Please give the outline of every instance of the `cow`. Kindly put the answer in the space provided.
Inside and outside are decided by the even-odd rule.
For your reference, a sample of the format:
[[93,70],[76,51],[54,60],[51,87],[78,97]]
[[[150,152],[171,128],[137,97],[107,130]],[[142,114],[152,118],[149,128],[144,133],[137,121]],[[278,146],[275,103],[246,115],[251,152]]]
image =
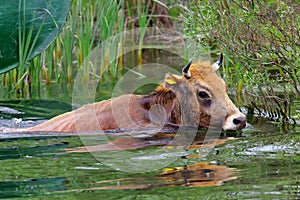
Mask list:
[[155,91],[147,95],[142,95],[128,94],[95,103],[85,105],[78,109],[58,116],[33,127],[21,129],[8,129],[12,131],[41,132],[89,132],[124,129],[135,129],[160,126],[163,127],[170,125],[200,127],[205,128],[218,127],[224,130],[238,130],[243,129],[246,125],[246,118],[244,114],[240,112],[230,99],[227,93],[227,88],[224,81],[215,73],[222,64],[223,58],[222,53],[217,62],[213,64],[207,61],[199,61],[195,63],[189,62],[182,70],[182,75],[178,76],[173,74],[167,73],[163,83],[158,86]]

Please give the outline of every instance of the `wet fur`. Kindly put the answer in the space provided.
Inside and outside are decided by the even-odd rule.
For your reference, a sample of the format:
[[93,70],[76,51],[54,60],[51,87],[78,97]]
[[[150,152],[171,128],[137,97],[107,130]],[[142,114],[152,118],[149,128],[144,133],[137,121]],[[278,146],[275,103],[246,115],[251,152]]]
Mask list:
[[[224,81],[218,77],[209,62],[199,62],[191,65],[190,70],[192,75],[190,79],[180,78],[182,79],[176,79],[177,83],[173,85],[168,85],[168,87],[164,84],[159,85],[155,91],[148,95],[124,95],[111,99],[86,105],[74,111],[63,114],[39,125],[30,128],[22,129],[9,129],[13,131],[40,131],[63,132],[86,132],[124,128],[152,127],[157,126],[150,117],[150,110],[153,105],[160,105],[164,107],[167,120],[158,125],[167,124],[173,124],[193,126],[200,126],[206,128],[210,126],[211,119],[215,120],[217,125],[222,125],[226,116],[238,111],[229,98],[226,92],[226,87]],[[213,95],[212,104],[220,104],[217,106],[209,107],[198,100],[196,88],[202,88],[206,87],[212,90]],[[151,116],[160,116],[162,113],[151,113]],[[215,116],[220,116],[221,119]]]

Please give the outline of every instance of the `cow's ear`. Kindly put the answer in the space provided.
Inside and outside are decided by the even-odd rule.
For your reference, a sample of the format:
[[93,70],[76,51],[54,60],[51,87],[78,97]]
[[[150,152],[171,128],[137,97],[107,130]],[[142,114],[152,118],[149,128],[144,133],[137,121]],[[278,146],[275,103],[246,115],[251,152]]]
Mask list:
[[223,53],[221,53],[219,58],[217,62],[215,62],[212,66],[215,71],[217,71],[220,67],[221,65],[222,67],[223,59]]
[[185,66],[184,66],[182,70],[182,74],[185,78],[190,79],[191,78],[191,74],[189,70],[190,67],[192,63],[192,61],[188,61],[190,62]]
[[173,87],[182,83],[182,78],[183,77],[179,76],[173,74],[167,73],[165,77],[165,79],[163,85],[166,88],[173,88]]

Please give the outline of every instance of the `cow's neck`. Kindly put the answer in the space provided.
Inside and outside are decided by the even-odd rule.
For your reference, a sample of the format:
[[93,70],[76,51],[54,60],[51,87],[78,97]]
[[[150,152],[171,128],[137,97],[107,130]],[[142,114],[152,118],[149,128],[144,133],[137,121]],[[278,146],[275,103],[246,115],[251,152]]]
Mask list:
[[167,123],[175,124],[187,126],[192,126],[196,127],[199,125],[200,115],[209,122],[208,116],[202,114],[200,107],[199,108],[197,103],[196,105],[197,99],[192,95],[191,91],[185,90],[180,91],[182,92],[177,93],[178,96],[168,89],[164,88],[161,86],[157,88],[156,92],[146,96],[144,96],[144,100],[143,107],[149,111],[153,105],[157,104],[163,106],[166,112],[167,116]]
[[143,97],[142,104],[145,109],[150,110],[152,106],[157,105],[163,106],[166,112],[167,116],[167,120],[169,123],[173,123],[177,124],[181,122],[179,122],[180,116],[180,111],[178,102],[176,96],[172,91],[167,89],[161,88],[150,94]]

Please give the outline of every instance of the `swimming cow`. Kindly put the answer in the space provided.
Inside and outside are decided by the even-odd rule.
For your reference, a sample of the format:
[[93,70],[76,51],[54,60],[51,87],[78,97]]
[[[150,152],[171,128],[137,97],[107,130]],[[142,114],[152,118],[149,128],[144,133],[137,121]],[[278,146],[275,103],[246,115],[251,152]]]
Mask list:
[[218,127],[224,130],[236,130],[243,129],[246,125],[246,120],[245,115],[240,112],[228,97],[226,83],[214,72],[222,65],[223,55],[221,54],[219,60],[212,65],[208,62],[189,63],[183,68],[181,76],[167,73],[164,82],[156,88],[153,93],[146,95],[141,95],[129,94],[106,100],[86,105],[74,111],[63,114],[43,123],[33,127],[22,129],[9,129],[12,131],[24,131],[75,132],[90,132],[103,130],[124,129],[131,129],[149,127],[173,125],[194,126],[199,126],[203,128]]

